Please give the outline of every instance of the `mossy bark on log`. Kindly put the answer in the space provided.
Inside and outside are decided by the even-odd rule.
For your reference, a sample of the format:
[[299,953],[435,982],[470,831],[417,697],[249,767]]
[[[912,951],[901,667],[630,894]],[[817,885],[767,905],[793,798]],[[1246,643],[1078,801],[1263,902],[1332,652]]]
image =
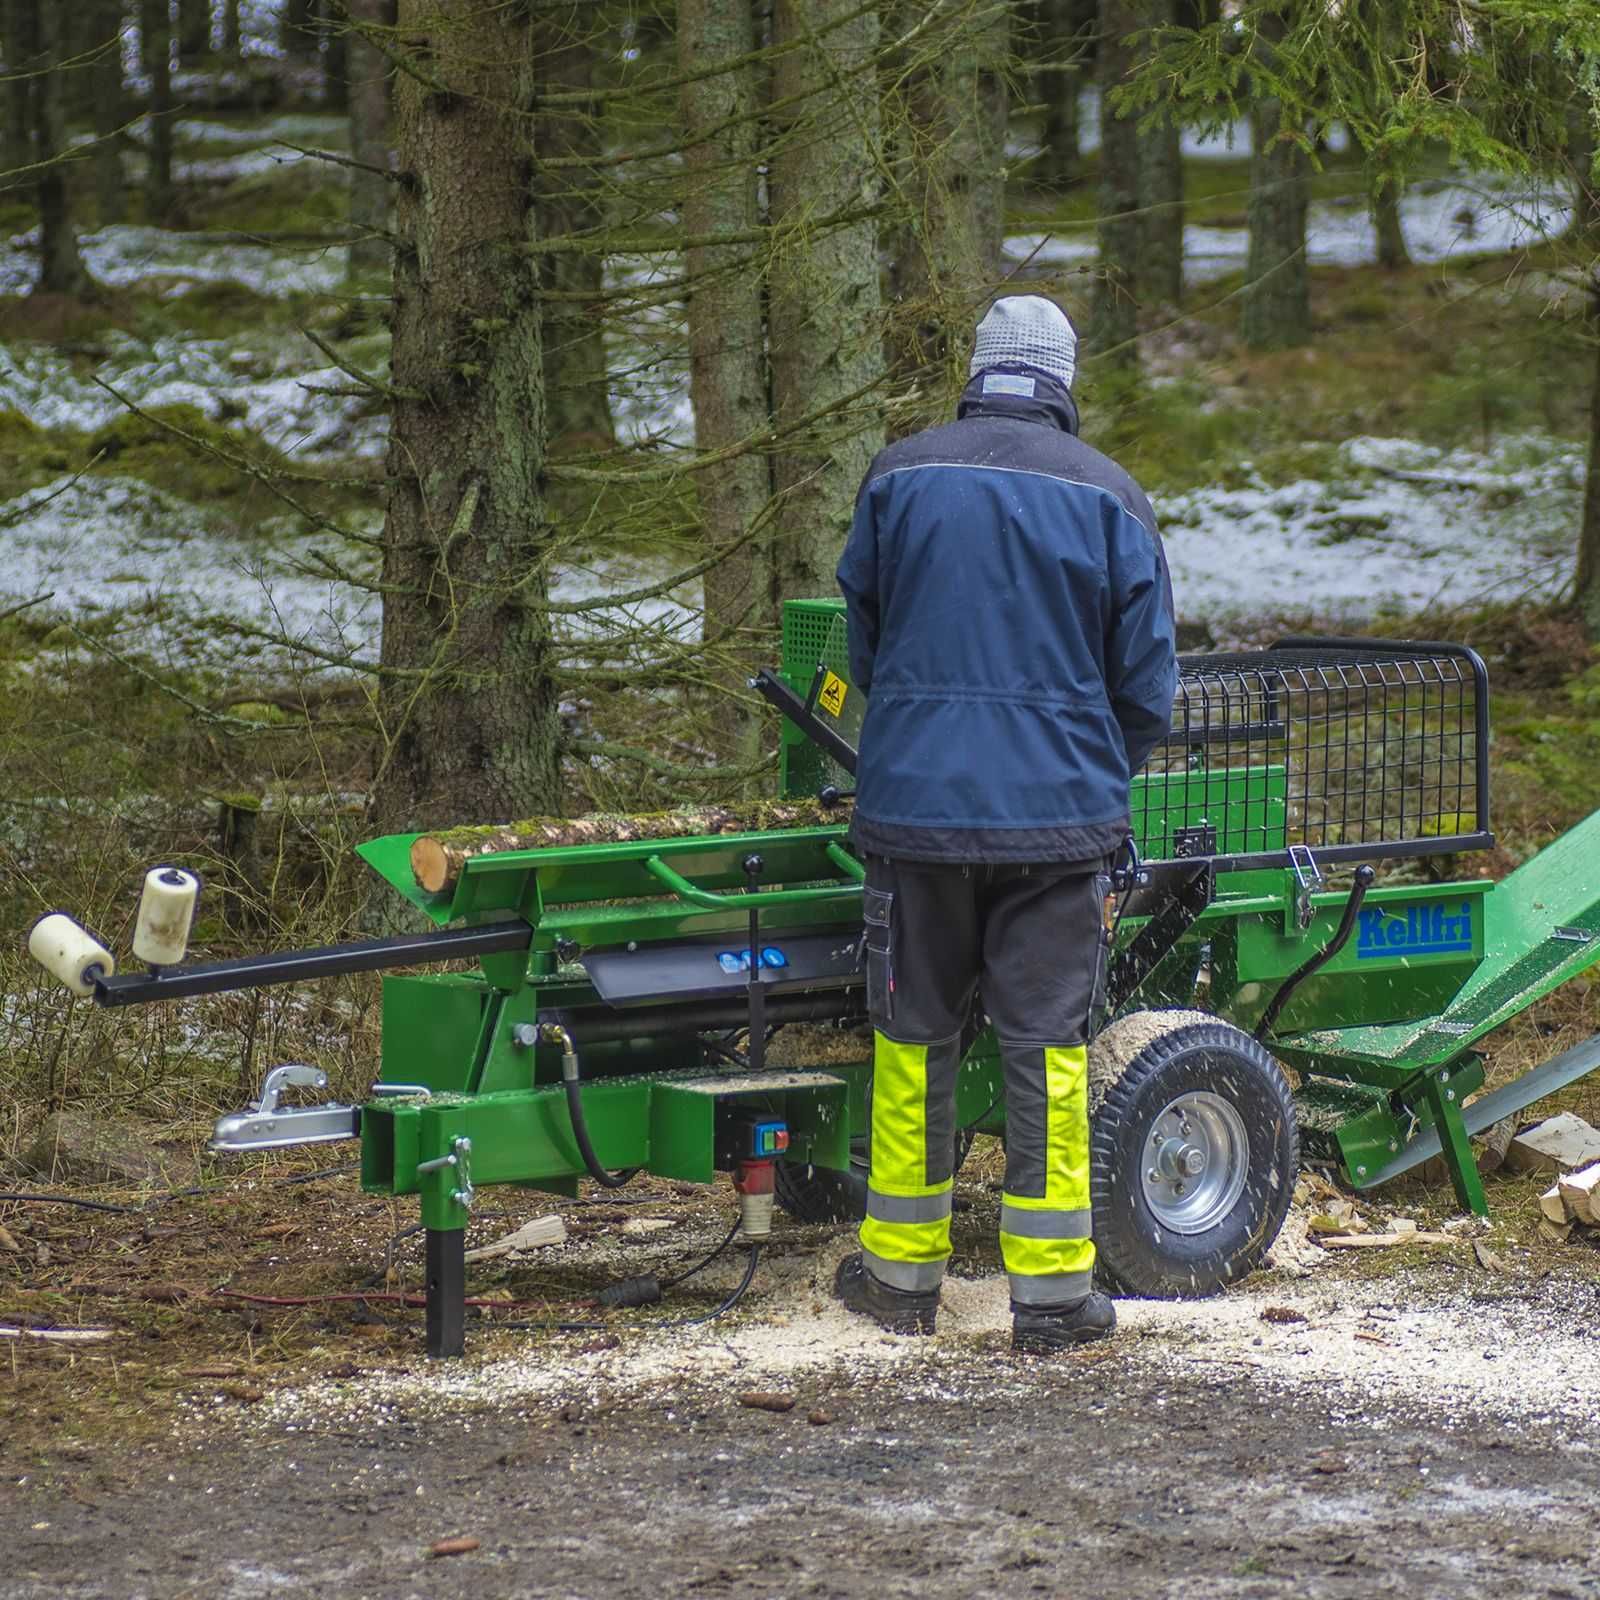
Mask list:
[[440,894],[454,887],[466,862],[473,857],[533,849],[632,842],[837,825],[849,820],[847,803],[824,808],[817,800],[759,802],[741,806],[706,806],[640,815],[598,814],[573,819],[541,817],[500,825],[462,827],[420,835],[411,845],[410,864],[419,887],[429,894]]

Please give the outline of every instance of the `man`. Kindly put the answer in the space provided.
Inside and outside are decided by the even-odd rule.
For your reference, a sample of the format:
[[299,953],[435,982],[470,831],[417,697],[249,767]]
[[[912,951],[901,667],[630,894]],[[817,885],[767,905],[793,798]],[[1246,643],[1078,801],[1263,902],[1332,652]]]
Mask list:
[[1075,333],[1065,313],[1042,296],[999,299],[982,319],[956,421],[896,442],[877,456],[864,479],[838,577],[847,605],[851,672],[869,702],[860,740],[852,841],[869,861],[864,897],[868,996],[875,1037],[868,1206],[858,1252],[841,1264],[835,1289],[846,1305],[898,1333],[932,1332],[949,1247],[958,1057],[976,989],[999,1037],[1005,1086],[1007,1161],[999,1237],[1012,1295],[1014,1349],[1046,1353],[1110,1334],[1116,1321],[1109,1298],[1092,1291],[1086,1048],[1108,957],[1104,913],[1111,860],[1129,832],[1129,781],[1168,730],[1176,681],[1172,593],[1150,503],[1125,471],[1077,438]]

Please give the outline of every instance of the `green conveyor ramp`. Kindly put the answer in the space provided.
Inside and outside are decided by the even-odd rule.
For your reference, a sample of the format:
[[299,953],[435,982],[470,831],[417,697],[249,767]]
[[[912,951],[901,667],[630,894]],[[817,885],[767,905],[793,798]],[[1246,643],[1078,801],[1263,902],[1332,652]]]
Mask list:
[[1288,1056],[1332,1058],[1417,1069],[1448,1061],[1539,999],[1600,960],[1600,812],[1571,829],[1493,888],[1484,900],[1485,957],[1441,1015],[1400,1023],[1317,1030],[1277,1040]]

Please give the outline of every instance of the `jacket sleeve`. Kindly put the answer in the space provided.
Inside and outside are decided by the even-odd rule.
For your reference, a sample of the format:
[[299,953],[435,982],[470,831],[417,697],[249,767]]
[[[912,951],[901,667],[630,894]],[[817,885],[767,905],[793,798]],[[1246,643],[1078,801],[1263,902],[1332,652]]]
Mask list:
[[1113,532],[1110,567],[1112,615],[1106,653],[1107,683],[1113,711],[1123,732],[1130,774],[1137,773],[1170,729],[1171,712],[1177,685],[1174,602],[1162,541],[1153,528],[1123,509]]
[[877,532],[873,505],[868,491],[868,479],[858,493],[851,529],[835,575],[846,604],[849,665],[853,682],[864,695],[869,692],[879,637],[879,608]]

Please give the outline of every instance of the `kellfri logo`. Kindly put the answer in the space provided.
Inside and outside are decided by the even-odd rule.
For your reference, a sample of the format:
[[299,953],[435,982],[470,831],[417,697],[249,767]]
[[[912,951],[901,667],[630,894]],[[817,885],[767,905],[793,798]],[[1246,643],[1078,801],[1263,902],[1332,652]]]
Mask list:
[[1406,906],[1404,914],[1386,912],[1381,908],[1363,909],[1359,916],[1358,960],[1394,954],[1417,955],[1469,952],[1473,944],[1472,903],[1464,899],[1454,910],[1447,901]]

